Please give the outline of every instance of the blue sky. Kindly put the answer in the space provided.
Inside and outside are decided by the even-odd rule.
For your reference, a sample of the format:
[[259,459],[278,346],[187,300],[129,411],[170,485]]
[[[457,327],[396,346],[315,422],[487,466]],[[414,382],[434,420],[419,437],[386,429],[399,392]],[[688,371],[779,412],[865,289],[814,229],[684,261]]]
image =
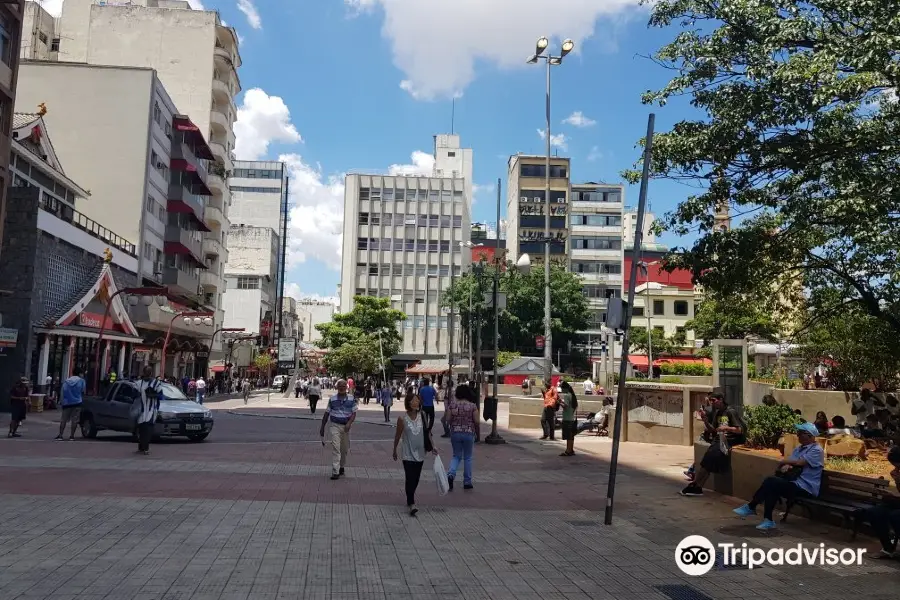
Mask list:
[[[571,157],[573,181],[620,181],[619,172],[633,164],[640,151],[634,144],[644,134],[649,108],[640,103],[641,92],[664,85],[670,74],[644,57],[671,39],[673,32],[647,29],[647,11],[632,0],[560,0],[552,6],[541,0],[203,0],[206,9],[215,8],[241,36],[243,95],[239,99],[238,158],[284,159],[295,173],[288,280],[292,295],[333,296],[340,277],[339,260],[344,173],[349,171],[412,172],[427,169],[433,134],[450,131],[452,95],[457,94],[455,127],[466,147],[474,148],[474,183],[478,185],[473,211],[474,220],[494,221],[496,180],[505,178],[507,157],[514,152],[543,153],[543,142],[537,130],[544,127],[544,69],[524,64],[538,37],[548,35],[557,49],[562,38],[573,37],[578,47],[553,74],[552,134],[563,134],[557,152]],[[654,180],[650,188],[651,209],[658,214],[669,210],[690,193],[690,187]],[[691,114],[686,104],[671,104],[656,111],[658,131]],[[627,188],[626,203],[637,204],[638,187]],[[586,119],[568,119],[577,112]]]

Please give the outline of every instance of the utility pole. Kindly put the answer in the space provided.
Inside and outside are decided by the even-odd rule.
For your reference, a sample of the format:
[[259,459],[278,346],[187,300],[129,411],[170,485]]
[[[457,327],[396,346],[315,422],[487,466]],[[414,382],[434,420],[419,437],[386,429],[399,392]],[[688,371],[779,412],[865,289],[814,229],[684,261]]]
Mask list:
[[626,375],[628,362],[629,340],[633,310],[638,264],[643,235],[643,221],[645,212],[652,154],[652,147],[654,132],[655,114],[651,113],[648,118],[647,132],[644,150],[642,176],[640,189],[637,220],[630,272],[628,295],[623,324],[622,357],[620,362],[618,390],[614,421],[613,436],[604,523],[611,526],[622,422],[625,405]]

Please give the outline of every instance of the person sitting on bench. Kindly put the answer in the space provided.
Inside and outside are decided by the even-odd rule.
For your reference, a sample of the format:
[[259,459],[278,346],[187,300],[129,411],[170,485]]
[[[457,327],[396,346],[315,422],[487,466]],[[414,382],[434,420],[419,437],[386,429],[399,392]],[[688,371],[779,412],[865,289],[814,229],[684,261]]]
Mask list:
[[[882,548],[876,553],[869,553],[869,557],[877,559],[900,558],[900,552],[898,552],[898,538],[900,538],[900,497],[894,493],[884,496],[881,503],[862,512],[862,518],[870,523],[874,532],[881,542]],[[896,486],[900,489],[900,446],[895,446],[888,452],[887,459],[894,468],[890,473]],[[894,540],[890,533],[893,528]]]
[[763,520],[756,528],[760,530],[770,530],[776,527],[773,517],[773,510],[779,499],[784,498],[791,503],[796,497],[815,497],[819,495],[825,460],[824,449],[815,441],[819,431],[814,424],[806,422],[795,425],[800,445],[792,452],[791,456],[780,463],[775,474],[766,478],[749,503],[735,509],[735,513],[743,517],[755,515],[757,505],[762,503],[764,508]]
[[596,428],[601,435],[608,430],[609,418],[613,403],[612,398],[605,397],[601,408],[598,412],[589,414],[588,418],[577,427],[576,435],[586,430]]

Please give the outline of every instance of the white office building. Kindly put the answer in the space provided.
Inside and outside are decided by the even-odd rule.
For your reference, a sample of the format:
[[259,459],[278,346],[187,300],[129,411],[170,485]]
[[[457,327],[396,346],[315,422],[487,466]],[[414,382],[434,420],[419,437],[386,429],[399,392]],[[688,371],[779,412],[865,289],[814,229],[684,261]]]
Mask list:
[[[237,109],[234,100],[241,90],[237,70],[241,64],[237,31],[223,24],[216,10],[193,10],[186,0],[131,0],[119,2],[100,0],[65,0],[61,17],[51,23],[32,7],[25,11],[33,15],[32,23],[37,23],[36,39],[23,52],[23,56],[74,63],[154,68],[180,113],[189,115],[210,146],[214,158],[210,163],[208,182],[212,195],[207,202],[206,218],[209,228],[203,247],[205,259],[214,263],[225,263],[228,249],[221,242],[230,225],[228,218],[230,198],[226,180],[231,170],[235,143],[234,125]],[[224,281],[221,269],[209,268],[202,277],[203,295],[214,299],[217,307],[216,325],[221,325],[224,317],[221,310]],[[51,44],[46,52],[42,45],[45,36]],[[212,350],[222,349],[218,335]],[[40,101],[52,102],[52,98],[44,98]]]
[[584,294],[587,298],[591,311],[591,318],[587,329],[579,333],[580,342],[584,345],[601,338],[609,298],[621,297],[623,286],[623,224],[624,186],[591,182],[582,184],[572,184],[569,222],[570,270],[582,277]]
[[[637,228],[637,218],[638,214],[636,209],[627,209],[623,214],[623,243],[625,247],[629,249],[633,247]],[[652,246],[656,244],[656,236],[653,230],[653,226],[655,222],[655,217],[651,212],[646,212],[644,216],[642,231],[643,233],[642,242],[645,246],[649,245]]]
[[353,174],[346,177],[340,307],[344,313],[353,309],[353,297],[363,295],[391,298],[393,306],[404,311],[409,317],[402,327],[403,345],[399,356],[393,357],[397,362],[446,357],[449,349],[449,326],[447,313],[441,310],[442,293],[449,287],[452,273],[458,276],[472,262],[468,247],[464,253],[459,245],[470,240],[470,196],[472,173],[471,150],[459,148],[459,136],[435,136],[435,172],[445,176],[394,176]]

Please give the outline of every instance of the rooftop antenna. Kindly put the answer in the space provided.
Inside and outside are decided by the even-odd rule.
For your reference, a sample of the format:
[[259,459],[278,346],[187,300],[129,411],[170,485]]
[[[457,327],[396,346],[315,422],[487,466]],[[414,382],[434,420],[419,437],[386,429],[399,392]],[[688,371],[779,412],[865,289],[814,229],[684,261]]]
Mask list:
[[456,100],[455,95],[452,99],[451,120],[451,134],[452,136],[455,132],[455,98]]

